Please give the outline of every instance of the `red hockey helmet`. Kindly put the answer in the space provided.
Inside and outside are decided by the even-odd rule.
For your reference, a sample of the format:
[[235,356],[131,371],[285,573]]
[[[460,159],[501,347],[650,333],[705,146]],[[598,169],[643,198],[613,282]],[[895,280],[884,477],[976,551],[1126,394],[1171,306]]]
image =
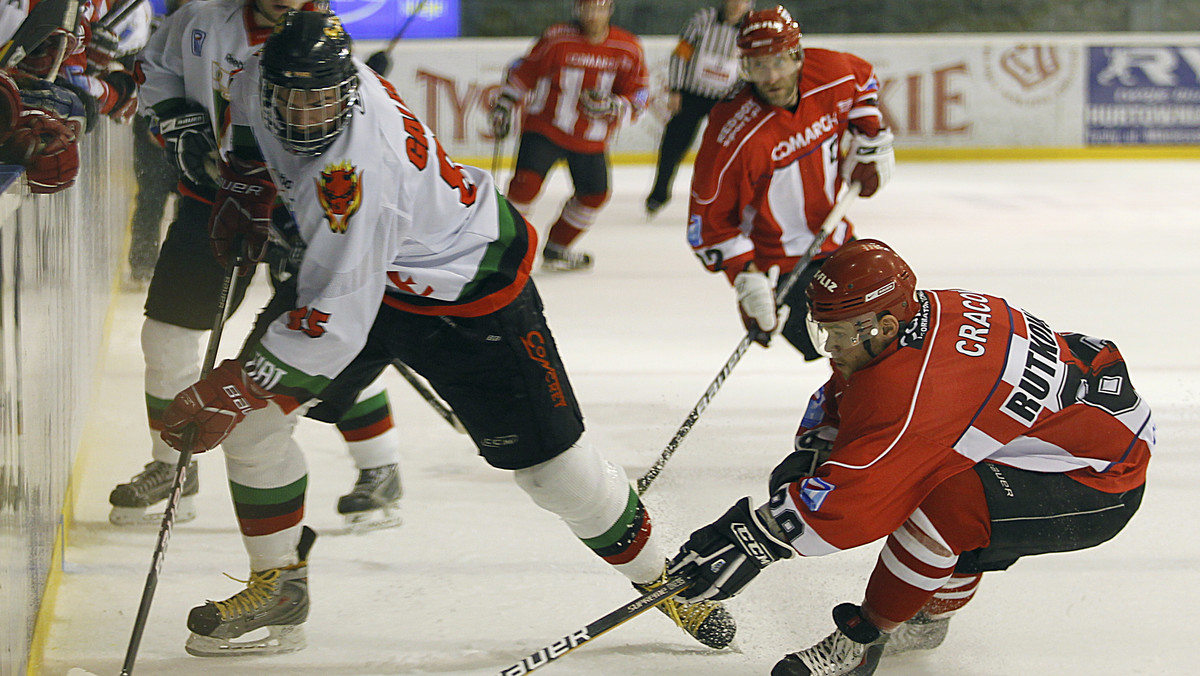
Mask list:
[[742,55],[751,57],[782,53],[795,53],[800,50],[802,33],[799,25],[784,6],[780,5],[771,9],[749,12],[743,19],[737,40],[737,45]]
[[817,323],[839,322],[868,313],[874,314],[889,313],[903,323],[913,318],[917,312],[916,287],[916,276],[906,262],[885,244],[877,240],[866,239],[851,242],[838,249],[818,271],[807,289],[811,319]]

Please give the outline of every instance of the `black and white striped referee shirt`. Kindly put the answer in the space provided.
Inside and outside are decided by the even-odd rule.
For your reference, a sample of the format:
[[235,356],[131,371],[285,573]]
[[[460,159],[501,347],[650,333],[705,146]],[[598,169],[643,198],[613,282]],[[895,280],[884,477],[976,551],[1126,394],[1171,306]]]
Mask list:
[[683,91],[709,98],[723,98],[738,82],[738,53],[736,42],[739,26],[725,23],[716,7],[707,7],[697,12],[683,29],[680,42],[672,53],[669,64],[668,86],[673,91]]

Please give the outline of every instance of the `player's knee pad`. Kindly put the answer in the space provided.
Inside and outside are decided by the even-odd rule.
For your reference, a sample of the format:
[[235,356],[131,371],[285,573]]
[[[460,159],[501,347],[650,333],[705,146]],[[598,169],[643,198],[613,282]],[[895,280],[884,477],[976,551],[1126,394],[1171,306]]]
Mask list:
[[200,372],[199,350],[205,332],[181,327],[152,319],[145,318],[141,333],[141,344],[145,365],[146,391],[155,397],[170,399],[197,380]]
[[277,406],[268,404],[265,408],[250,412],[222,443],[230,480],[243,485],[258,487],[274,483],[284,485],[301,477],[307,472],[303,454],[293,438],[294,429],[300,415],[300,410],[287,415]]
[[517,169],[509,185],[506,197],[523,215],[527,214],[529,207],[539,194],[545,178],[536,172],[526,169]]
[[629,500],[630,486],[627,476],[622,468],[606,461],[590,446],[578,443],[551,460],[514,472],[514,480],[533,500],[537,505],[561,517],[578,537],[587,538],[606,532],[625,511]]

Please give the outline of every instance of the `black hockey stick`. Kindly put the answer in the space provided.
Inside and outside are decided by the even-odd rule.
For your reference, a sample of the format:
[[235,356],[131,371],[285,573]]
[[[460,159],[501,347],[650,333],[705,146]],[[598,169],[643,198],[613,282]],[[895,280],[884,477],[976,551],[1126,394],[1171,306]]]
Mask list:
[[32,9],[13,35],[0,49],[0,68],[6,69],[14,66],[35,50],[58,28],[71,32],[75,30],[79,5],[78,0],[43,0]]
[[428,0],[420,0],[415,8],[408,16],[398,31],[391,39],[384,49],[374,53],[368,58],[367,63],[370,67],[382,76],[386,77],[391,65],[389,54],[402,38],[408,29],[424,8]]
[[436,395],[422,379],[405,364],[396,359],[393,364],[403,377],[430,406],[457,432],[465,434],[467,430],[452,409]]
[[[171,492],[168,497],[152,559],[120,675],[129,676],[132,672],[165,556],[187,472],[193,453],[185,449],[180,455],[176,468]],[[220,297],[201,372],[201,378],[206,377],[213,370],[226,317],[226,311],[233,286],[233,281],[237,271],[238,259],[231,255],[223,280]],[[183,445],[189,449],[200,430],[193,425],[184,431]],[[240,241],[235,240],[231,251],[241,250]]]
[[598,619],[584,627],[558,639],[499,672],[499,676],[518,676],[542,667],[562,657],[571,651],[679,594],[689,587],[692,579],[684,577],[674,577],[668,579],[664,584]]
[[[754,341],[751,333],[747,332],[720,371],[655,462],[636,482],[638,496],[643,495],[665,466],[701,415],[714,398],[724,382]],[[803,270],[813,259],[827,235],[842,219],[851,203],[858,197],[861,187],[860,183],[852,183],[831,209],[809,248],[779,285],[775,293],[776,299],[784,299],[795,284]]]
[[126,0],[125,2],[114,7],[95,23],[104,28],[109,29],[118,24],[130,15],[135,8],[148,0]]

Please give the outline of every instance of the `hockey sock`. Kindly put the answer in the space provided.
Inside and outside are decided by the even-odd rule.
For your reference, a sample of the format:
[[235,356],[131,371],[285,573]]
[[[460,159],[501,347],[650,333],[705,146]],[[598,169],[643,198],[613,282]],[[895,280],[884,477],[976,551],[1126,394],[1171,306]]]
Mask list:
[[514,480],[539,506],[560,516],[575,535],[598,555],[628,577],[633,582],[648,583],[657,579],[662,573],[665,557],[656,537],[652,537],[651,517],[632,488],[623,469],[606,461],[592,448],[577,444],[552,460],[514,472]]
[[532,170],[518,168],[515,173],[509,185],[506,197],[509,201],[524,217],[528,218],[534,201],[540,192],[545,178]]
[[547,236],[547,243],[564,249],[591,227],[597,220],[600,210],[608,199],[607,193],[596,195],[577,195],[572,197],[565,203],[558,220],[551,227]]
[[919,508],[904,524],[888,537],[867,586],[863,607],[869,618],[883,631],[892,631],[900,624],[915,615],[951,577],[958,558]]
[[362,470],[398,463],[399,434],[394,425],[390,410],[389,398],[383,385],[378,380],[361,391],[355,404],[336,424],[346,442],[357,469]]

